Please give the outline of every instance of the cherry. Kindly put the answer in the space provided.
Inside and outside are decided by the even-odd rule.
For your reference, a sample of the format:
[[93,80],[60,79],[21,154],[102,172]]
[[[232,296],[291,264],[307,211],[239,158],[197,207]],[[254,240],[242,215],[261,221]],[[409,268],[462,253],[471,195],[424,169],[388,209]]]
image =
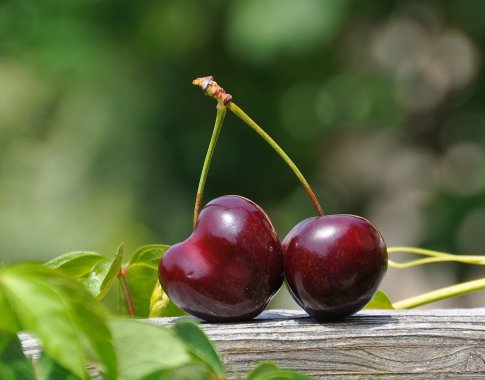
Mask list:
[[302,221],[291,230],[282,242],[285,261],[285,273],[287,284],[294,299],[313,319],[320,321],[328,321],[351,315],[362,309],[373,297],[387,269],[387,248],[379,231],[366,219],[352,215],[330,215],[308,218]]
[[159,267],[159,276],[162,287],[172,301],[182,309],[195,316],[208,321],[220,322],[239,321],[250,319],[260,314],[283,283],[284,275],[283,255],[280,241],[268,217],[260,207],[250,200],[240,196],[222,196],[211,201],[202,209],[192,234],[184,241],[169,248],[161,259]]

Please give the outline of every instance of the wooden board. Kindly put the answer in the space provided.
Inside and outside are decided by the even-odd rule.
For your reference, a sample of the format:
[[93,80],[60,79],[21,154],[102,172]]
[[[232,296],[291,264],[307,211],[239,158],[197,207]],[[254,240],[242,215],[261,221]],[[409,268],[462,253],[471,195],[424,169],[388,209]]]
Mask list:
[[[319,379],[370,379],[374,378],[403,379],[485,379],[485,309],[447,309],[443,310],[403,311],[363,311],[342,321],[322,324],[311,321],[303,311],[267,311],[251,322],[218,324],[201,323],[202,327],[220,352],[226,365],[230,378],[243,375],[259,361],[270,360],[285,368],[295,369]],[[32,354],[39,348],[32,339],[24,336],[22,340],[26,352]],[[177,318],[160,318],[149,320],[155,324],[170,325]]]
[[[485,378],[485,309],[463,309],[457,310],[409,311],[363,311],[343,321],[324,324],[317,323],[306,317],[305,312],[293,311],[275,311],[263,313],[258,319],[251,322],[232,324],[202,324],[204,330],[220,351],[230,373],[244,374],[259,361],[265,359],[272,360],[282,367],[296,369],[318,378],[350,379],[380,377],[391,378],[429,378],[437,379],[446,376],[455,377],[466,374],[469,378]],[[174,320],[164,318],[152,320],[156,323],[167,324]]]

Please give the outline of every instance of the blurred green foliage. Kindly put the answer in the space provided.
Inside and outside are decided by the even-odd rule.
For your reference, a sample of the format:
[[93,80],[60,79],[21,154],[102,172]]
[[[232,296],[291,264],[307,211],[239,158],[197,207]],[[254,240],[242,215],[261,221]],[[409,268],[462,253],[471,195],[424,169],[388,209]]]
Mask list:
[[[215,115],[215,104],[190,84],[193,78],[211,74],[255,120],[279,142],[305,173],[328,213],[355,213],[369,218],[380,228],[389,245],[407,244],[454,252],[485,253],[485,87],[482,58],[485,45],[484,1],[420,1],[291,0],[181,0],[133,2],[108,0],[2,0],[0,8],[0,260],[47,259],[78,248],[111,253],[121,240],[131,249],[146,243],[175,243],[190,234],[194,195]],[[263,141],[232,115],[228,114],[208,180],[205,201],[222,194],[240,194],[251,198],[266,209],[281,237],[299,220],[315,212],[290,171]]]

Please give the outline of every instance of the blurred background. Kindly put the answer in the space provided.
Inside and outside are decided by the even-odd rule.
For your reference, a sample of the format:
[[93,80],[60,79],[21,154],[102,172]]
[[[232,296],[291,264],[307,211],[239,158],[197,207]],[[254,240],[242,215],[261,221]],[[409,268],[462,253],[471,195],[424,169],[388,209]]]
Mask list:
[[[190,235],[195,191],[215,116],[215,102],[190,84],[193,78],[212,74],[240,105],[286,150],[309,180],[327,213],[353,213],[369,218],[381,231],[388,246],[409,245],[452,252],[485,254],[485,84],[483,60],[485,45],[485,2],[479,0],[455,1],[260,0],[176,0],[135,2],[115,0],[0,0],[0,261],[45,260],[69,251],[83,249],[112,254],[122,240],[130,250],[147,243],[175,243]],[[293,174],[263,141],[232,114],[228,114],[209,176],[204,202],[222,194],[239,194],[251,198],[268,212],[281,238],[302,218],[314,215],[313,207]],[[484,268],[445,264],[404,270],[390,270],[383,286],[394,301],[439,287],[485,276]],[[432,306],[485,306],[483,292]],[[293,307],[284,291],[275,300],[274,307]]]

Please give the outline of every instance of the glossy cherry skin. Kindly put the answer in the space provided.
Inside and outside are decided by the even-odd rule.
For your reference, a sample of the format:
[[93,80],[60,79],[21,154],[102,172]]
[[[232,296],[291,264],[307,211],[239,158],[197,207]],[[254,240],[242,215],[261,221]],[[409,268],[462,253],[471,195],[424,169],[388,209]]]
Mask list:
[[352,215],[331,215],[305,219],[294,227],[285,238],[282,243],[285,260],[285,273],[287,284],[294,299],[312,318],[318,321],[329,321],[351,315],[362,309],[372,298],[386,272],[388,257],[386,245],[379,231],[366,219]]
[[208,321],[226,322],[247,320],[259,315],[283,283],[284,275],[284,263],[280,241],[268,217],[260,207],[250,200],[240,196],[222,196],[211,201],[202,209],[193,232],[186,240],[169,248],[161,259],[159,267],[159,277],[162,287],[172,301],[182,309],[195,316]]

